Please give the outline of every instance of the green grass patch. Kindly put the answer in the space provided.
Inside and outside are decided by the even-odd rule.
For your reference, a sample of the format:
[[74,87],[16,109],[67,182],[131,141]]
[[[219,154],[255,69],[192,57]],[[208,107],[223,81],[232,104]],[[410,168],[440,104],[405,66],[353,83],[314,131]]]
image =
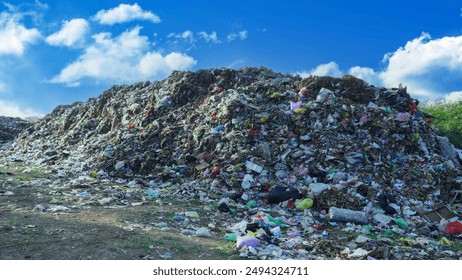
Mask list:
[[449,246],[449,249],[455,252],[457,252],[462,251],[462,242],[457,240],[453,240]]
[[26,244],[30,245],[34,244],[39,240],[40,234],[34,229],[29,228],[25,228],[20,231],[25,237],[26,239]]
[[99,238],[95,237],[88,237],[90,238],[86,239],[83,241],[86,247],[87,246],[92,247],[97,245],[101,243],[101,240]]
[[155,243],[155,239],[153,236],[144,234],[142,235],[135,235],[130,237],[128,241],[129,244],[128,244],[130,248],[141,250],[148,252],[151,251],[149,247]]
[[199,206],[203,205],[203,204],[202,200],[201,202],[199,198],[192,198],[192,199],[188,201],[188,205],[191,206]]
[[428,113],[433,116],[433,124],[458,148],[462,148],[462,102],[455,104],[445,104],[435,105],[427,107],[422,108],[423,111]]
[[29,181],[35,179],[45,178],[49,178],[50,177],[50,173],[45,170],[41,168],[29,168],[25,166],[19,165],[21,166],[16,166],[0,167],[0,173],[5,174],[6,174],[13,177],[18,181]]

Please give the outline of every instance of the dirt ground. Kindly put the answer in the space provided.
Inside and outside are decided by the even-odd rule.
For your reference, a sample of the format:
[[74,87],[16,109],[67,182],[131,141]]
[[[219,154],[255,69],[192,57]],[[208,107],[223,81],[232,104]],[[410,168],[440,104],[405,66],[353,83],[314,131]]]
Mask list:
[[[82,207],[82,209],[72,208],[66,211],[40,211],[36,206],[41,204],[45,205],[54,198],[47,186],[37,186],[31,183],[35,177],[47,177],[43,174],[26,174],[2,170],[0,174],[0,259],[5,260],[37,259],[44,260],[87,260],[91,259],[104,260],[175,259],[235,259],[240,257],[234,250],[234,244],[223,240],[224,229],[216,228],[211,230],[212,238],[203,238],[181,234],[179,229],[170,219],[175,213],[187,210],[194,210],[203,215],[203,206],[193,202],[182,201],[168,205],[159,205],[154,202],[144,204],[134,207],[115,208],[111,209],[103,206]],[[152,224],[159,221],[169,222],[171,229],[167,231],[156,228]]]

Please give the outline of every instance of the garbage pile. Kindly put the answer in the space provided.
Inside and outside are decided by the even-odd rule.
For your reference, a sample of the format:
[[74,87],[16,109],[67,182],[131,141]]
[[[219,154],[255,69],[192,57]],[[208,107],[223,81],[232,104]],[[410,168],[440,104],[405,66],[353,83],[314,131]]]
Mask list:
[[31,123],[27,121],[20,118],[16,118],[0,116],[0,148],[6,143],[11,141],[15,139],[20,133],[31,126]]
[[[232,241],[243,256],[263,259],[370,258],[461,258],[461,251],[437,254],[438,246],[430,253],[424,250],[432,241],[428,237],[458,236],[462,233],[457,221],[462,209],[459,205],[462,176],[460,152],[444,137],[438,135],[430,123],[431,117],[421,110],[403,87],[389,89],[374,87],[352,76],[337,78],[312,76],[304,79],[296,75],[280,74],[265,68],[245,68],[240,70],[226,69],[200,70],[196,72],[174,72],[164,81],[138,83],[127,86],[114,86],[97,98],[59,107],[35,124],[34,129],[23,132],[10,149],[9,155],[16,160],[56,167],[59,177],[71,176],[84,180],[110,180],[132,186],[141,197],[161,198],[168,195],[185,195],[216,204],[212,212],[240,219],[237,223],[227,223],[228,233],[224,238]],[[404,252],[392,248],[390,238],[399,234],[414,251]],[[430,218],[430,213],[450,204],[447,215]],[[324,246],[333,252],[318,254]],[[210,232],[202,228],[201,233],[208,236]],[[339,249],[339,240],[346,241]]]

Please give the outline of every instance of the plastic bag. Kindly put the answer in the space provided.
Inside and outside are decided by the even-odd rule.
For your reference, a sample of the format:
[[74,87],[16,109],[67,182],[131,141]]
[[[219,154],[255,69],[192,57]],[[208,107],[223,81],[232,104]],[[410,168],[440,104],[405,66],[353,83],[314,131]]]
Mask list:
[[449,222],[445,228],[444,231],[444,233],[452,235],[461,234],[462,234],[462,223],[458,222],[460,221],[455,221],[453,222]]
[[302,198],[301,194],[296,189],[290,188],[285,188],[280,186],[276,186],[269,194],[268,197],[268,201],[270,204],[274,204],[289,200],[290,199],[298,199]]

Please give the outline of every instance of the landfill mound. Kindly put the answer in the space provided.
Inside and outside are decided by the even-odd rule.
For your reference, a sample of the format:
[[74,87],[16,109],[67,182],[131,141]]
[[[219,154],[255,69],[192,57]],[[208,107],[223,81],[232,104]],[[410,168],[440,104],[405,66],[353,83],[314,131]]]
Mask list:
[[17,118],[0,116],[0,146],[15,139],[19,134],[27,128],[31,126],[31,123],[27,121],[20,118]]
[[[235,201],[247,207],[278,205],[288,209],[315,210],[321,218],[330,213],[332,221],[366,224],[370,221],[389,224],[389,216],[409,218],[434,210],[437,206],[451,201],[462,180],[461,159],[457,151],[445,137],[440,137],[430,124],[429,116],[419,109],[416,102],[403,87],[389,89],[374,87],[353,76],[338,78],[313,76],[303,79],[297,75],[276,73],[266,68],[245,68],[240,70],[226,69],[200,70],[196,72],[174,72],[164,81],[144,82],[126,86],[114,86],[96,98],[59,107],[36,123],[33,130],[23,131],[8,153],[16,161],[23,161],[58,167],[61,176],[86,176],[97,179],[127,180],[158,195],[165,181],[181,190],[185,185],[196,186],[203,200],[205,191],[219,193],[219,211],[228,212]],[[247,241],[240,238],[240,247],[249,248],[251,256],[255,240]],[[249,230],[244,224],[233,229],[244,234]],[[366,216],[349,219],[349,215],[361,212]],[[263,236],[277,236],[265,228]],[[341,212],[342,208],[353,212]]]
[[169,179],[217,177],[229,186],[239,188],[242,178],[232,176],[246,171],[251,162],[257,166],[252,172],[263,170],[269,181],[303,191],[313,182],[336,184],[343,180],[351,187],[359,181],[363,181],[363,197],[373,197],[378,191],[387,192],[397,188],[402,193],[422,195],[440,188],[450,190],[460,166],[458,155],[449,142],[435,133],[422,114],[408,113],[413,101],[403,88],[397,89],[375,88],[352,76],[337,78],[313,76],[305,79],[291,75],[278,74],[264,68],[246,68],[241,70],[219,69],[190,72],[175,72],[165,80],[153,83],[147,82],[126,86],[114,86],[97,98],[67,106],[60,106],[35,125],[35,131],[21,134],[14,148],[14,154],[55,164],[77,164],[85,171],[95,170],[113,177],[131,177],[139,175]]

